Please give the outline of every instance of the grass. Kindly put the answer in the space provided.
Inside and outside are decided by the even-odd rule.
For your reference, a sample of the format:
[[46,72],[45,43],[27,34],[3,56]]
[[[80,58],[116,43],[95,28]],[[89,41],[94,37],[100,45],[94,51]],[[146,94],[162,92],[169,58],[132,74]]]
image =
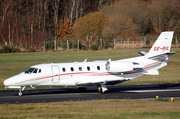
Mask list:
[[109,118],[116,118],[127,119],[132,118],[137,119],[135,118],[152,119],[169,119],[180,118],[180,100],[176,98],[175,102],[159,101],[158,101],[154,99],[138,100],[123,99],[121,100],[117,99],[113,99],[111,100],[102,100],[80,101],[58,102],[42,103],[38,103],[16,104],[6,104],[0,105],[0,118],[3,119],[29,118],[29,119],[33,118],[34,119],[38,118],[42,119],[46,118],[47,119],[54,118],[52,119],[59,118],[74,118],[72,119],[91,118],[96,119],[96,118],[100,119]]
[[[33,65],[45,63],[52,63],[67,62],[71,62],[78,61],[80,62],[85,60],[83,59],[89,59],[86,61],[101,60],[108,60],[110,57],[112,60],[116,60],[140,56],[137,52],[140,51],[144,51],[148,52],[150,50],[148,49],[122,49],[120,50],[113,50],[93,51],[75,51],[55,52],[47,52],[23,53],[18,53],[0,54],[0,90],[4,90],[3,80],[4,82],[4,80],[25,70],[29,67]],[[176,83],[180,83],[180,72],[179,74],[180,68],[180,49],[178,48],[174,48],[170,50],[172,51],[176,51],[177,53],[169,58],[168,64],[169,65],[159,70],[160,74],[161,75],[155,76],[143,76],[134,80],[130,81],[120,84],[121,85],[132,85],[153,84],[163,84]]]

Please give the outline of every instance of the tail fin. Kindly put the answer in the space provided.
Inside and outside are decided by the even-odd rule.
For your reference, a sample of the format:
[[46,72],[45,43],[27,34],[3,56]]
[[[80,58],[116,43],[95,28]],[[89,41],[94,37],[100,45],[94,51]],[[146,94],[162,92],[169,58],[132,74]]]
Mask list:
[[167,32],[162,32],[152,47],[146,56],[149,58],[152,57],[163,54],[170,52],[171,45],[174,32],[173,31],[169,31]]

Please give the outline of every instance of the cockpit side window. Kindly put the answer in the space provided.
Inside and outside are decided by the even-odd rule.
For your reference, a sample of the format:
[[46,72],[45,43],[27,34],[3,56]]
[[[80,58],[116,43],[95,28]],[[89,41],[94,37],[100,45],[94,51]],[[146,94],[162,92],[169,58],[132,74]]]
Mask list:
[[40,74],[42,72],[40,68],[39,71]]
[[38,68],[35,68],[33,72],[33,73],[37,73],[38,72]]

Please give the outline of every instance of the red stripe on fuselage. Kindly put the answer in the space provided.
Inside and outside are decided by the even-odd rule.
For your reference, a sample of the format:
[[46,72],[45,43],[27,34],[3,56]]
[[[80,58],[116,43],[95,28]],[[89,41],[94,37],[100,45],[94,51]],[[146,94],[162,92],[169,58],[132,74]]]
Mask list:
[[93,73],[97,73],[95,72],[77,72],[73,73],[70,73],[60,74],[60,76],[68,75],[81,74],[86,74]]
[[50,78],[58,76],[71,75],[78,74],[82,74],[93,73],[97,73],[95,72],[77,72],[75,73],[69,73],[57,75],[49,76],[41,78],[30,80],[33,81],[42,80],[43,79]]
[[30,80],[33,81],[44,79],[53,77],[55,76],[49,76],[41,78]]
[[[73,73],[68,73],[60,74],[61,77],[62,76],[70,75],[81,74],[86,74],[95,73],[99,73],[97,72],[75,72]],[[88,76],[103,76],[116,75],[121,75],[122,73],[108,74],[110,73],[106,74],[93,74]],[[58,75],[52,75],[54,76],[49,76],[41,78],[31,80],[31,81],[35,81],[44,79],[53,77],[60,76]],[[137,73],[150,70],[154,69],[155,68],[151,68],[149,69],[148,69],[140,71],[127,73],[123,73],[124,74],[130,74]],[[145,67],[159,63],[161,61],[158,61],[147,65],[145,65]]]

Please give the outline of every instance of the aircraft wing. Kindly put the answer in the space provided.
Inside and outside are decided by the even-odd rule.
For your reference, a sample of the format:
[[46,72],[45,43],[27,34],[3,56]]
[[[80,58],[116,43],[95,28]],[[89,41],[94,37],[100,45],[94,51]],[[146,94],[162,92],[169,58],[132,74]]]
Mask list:
[[101,84],[110,85],[114,85],[120,83],[121,83],[126,80],[122,80],[118,79],[116,80],[103,80],[105,81],[101,80],[103,81],[93,82],[77,82],[76,85],[79,86],[100,86]]

